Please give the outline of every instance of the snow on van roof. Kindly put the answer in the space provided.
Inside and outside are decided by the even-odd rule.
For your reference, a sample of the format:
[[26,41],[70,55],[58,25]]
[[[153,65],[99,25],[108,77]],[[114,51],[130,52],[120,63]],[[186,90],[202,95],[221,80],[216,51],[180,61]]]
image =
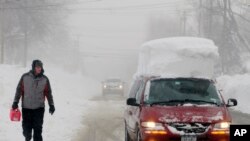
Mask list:
[[195,57],[198,55],[202,55],[204,57],[211,57],[216,58],[219,56],[218,51],[218,47],[216,46],[215,45],[213,41],[209,39],[194,37],[174,37],[170,38],[166,38],[158,39],[147,42],[146,43],[142,45],[141,51],[151,49],[157,49],[174,52],[178,54],[186,56]]
[[174,37],[172,38],[166,38],[150,41],[142,45],[139,55],[139,59],[138,68],[136,75],[150,74],[157,75],[173,77],[188,77],[213,78],[214,74],[214,68],[215,60],[219,57],[218,48],[212,40],[202,38],[192,37]]

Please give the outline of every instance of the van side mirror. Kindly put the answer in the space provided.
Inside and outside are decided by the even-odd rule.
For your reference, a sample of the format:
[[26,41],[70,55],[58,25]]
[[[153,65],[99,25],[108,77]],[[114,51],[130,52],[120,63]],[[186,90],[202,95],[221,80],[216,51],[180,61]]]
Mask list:
[[134,98],[128,98],[127,101],[127,105],[134,106],[140,106],[138,105],[140,104],[136,103],[136,99]]
[[228,99],[228,104],[227,102],[226,106],[229,107],[237,106],[238,103],[236,99]]

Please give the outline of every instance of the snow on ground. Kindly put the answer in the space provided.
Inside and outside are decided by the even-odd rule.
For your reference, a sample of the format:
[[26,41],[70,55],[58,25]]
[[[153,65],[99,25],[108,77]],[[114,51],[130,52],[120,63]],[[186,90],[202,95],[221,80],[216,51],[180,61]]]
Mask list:
[[222,89],[222,92],[223,96],[225,99],[226,100],[229,98],[235,98],[238,100],[238,104],[235,108],[234,106],[233,109],[238,110],[242,112],[250,114],[250,106],[249,102],[250,96],[250,74],[243,74],[239,75],[229,76],[227,75],[221,76],[217,78],[218,84],[220,89]]
[[[52,91],[54,96],[56,111],[52,117],[48,112],[48,106],[46,100],[46,108],[44,122],[44,131],[43,135],[45,141],[56,141],[60,140],[67,141],[71,141],[71,138],[77,133],[78,129],[82,128],[82,123],[81,125],[83,115],[87,112],[87,108],[96,104],[91,102],[90,103],[89,99],[99,93],[97,86],[99,86],[99,82],[94,81],[91,78],[85,77],[78,73],[72,74],[63,71],[59,69],[51,68],[45,68],[45,73],[49,78],[51,82],[52,87]],[[0,140],[5,141],[24,140],[22,133],[21,122],[11,122],[9,118],[9,111],[12,104],[15,92],[16,86],[22,74],[28,71],[31,68],[24,68],[17,66],[4,65],[0,65],[0,98],[1,96],[0,105]],[[21,105],[19,102],[19,107]]]
[[84,116],[83,121],[84,128],[78,132],[78,135],[71,141],[124,141],[124,120],[123,115],[125,107],[125,100],[123,97],[111,94],[104,97],[96,97],[90,100],[97,105],[93,106],[88,106],[89,112]]
[[161,75],[175,77],[209,77],[209,78],[213,77],[214,71],[214,62],[219,55],[217,46],[211,40],[207,39],[192,37],[175,37],[171,38],[167,38],[150,41],[144,44],[141,49],[139,56],[139,61],[137,75],[144,74],[148,74]]

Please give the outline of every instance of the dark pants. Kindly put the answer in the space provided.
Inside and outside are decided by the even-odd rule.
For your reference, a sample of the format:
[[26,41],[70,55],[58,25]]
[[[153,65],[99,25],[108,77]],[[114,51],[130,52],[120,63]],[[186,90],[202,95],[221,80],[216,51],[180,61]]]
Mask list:
[[26,141],[30,141],[32,137],[32,128],[34,133],[33,136],[33,141],[43,141],[42,134],[43,123],[44,113],[45,109],[44,108],[34,109],[27,109],[23,108],[22,111],[23,119],[22,124],[23,130],[23,134],[26,140]]

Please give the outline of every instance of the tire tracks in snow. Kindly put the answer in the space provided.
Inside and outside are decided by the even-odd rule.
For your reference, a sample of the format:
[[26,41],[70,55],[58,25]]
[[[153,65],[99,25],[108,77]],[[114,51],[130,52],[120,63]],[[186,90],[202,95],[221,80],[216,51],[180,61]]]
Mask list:
[[82,123],[85,127],[83,130],[79,131],[76,138],[71,141],[124,141],[124,120],[123,116],[125,104],[125,99],[121,97],[97,97],[92,99],[93,105],[90,107],[88,107],[88,111],[89,111],[85,116],[82,122]]

